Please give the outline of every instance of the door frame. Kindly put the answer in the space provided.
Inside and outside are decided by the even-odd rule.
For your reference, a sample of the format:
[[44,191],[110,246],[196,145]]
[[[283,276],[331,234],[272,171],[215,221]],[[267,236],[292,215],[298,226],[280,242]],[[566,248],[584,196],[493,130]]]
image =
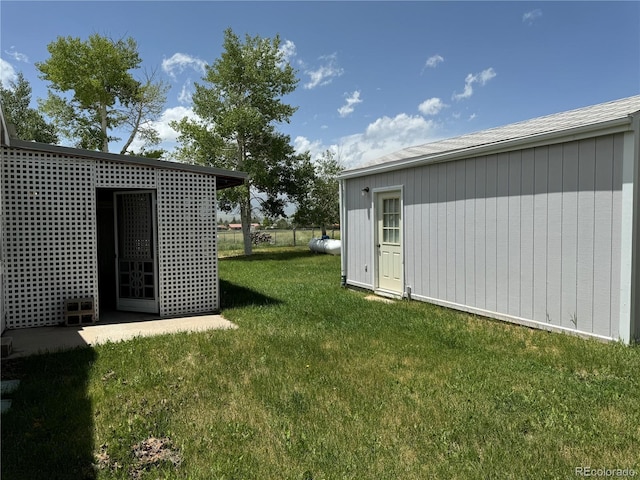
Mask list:
[[[372,231],[371,237],[373,241],[372,246],[372,282],[375,293],[384,296],[398,297],[403,298],[405,289],[404,266],[404,189],[403,185],[392,185],[392,186],[372,188]],[[378,253],[379,235],[378,221],[379,205],[379,198],[381,194],[392,193],[397,191],[400,201],[400,281],[401,279],[400,291],[393,291],[379,287],[379,257]]]
[[[129,189],[125,190],[117,190],[113,192],[115,259],[116,293],[116,310],[123,311],[129,311],[151,313],[159,313],[160,298],[159,289],[158,231],[157,208],[157,191],[154,189]],[[154,289],[155,297],[153,300],[149,299],[132,299],[120,297],[119,246],[118,215],[118,195],[135,194],[137,193],[145,193],[151,195],[151,226],[153,249],[153,263]]]

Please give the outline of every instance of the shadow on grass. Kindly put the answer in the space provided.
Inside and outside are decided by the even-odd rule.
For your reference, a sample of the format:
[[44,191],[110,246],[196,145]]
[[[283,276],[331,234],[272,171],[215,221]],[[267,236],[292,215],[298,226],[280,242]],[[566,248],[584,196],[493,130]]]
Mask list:
[[92,406],[86,390],[91,366],[95,358],[95,351],[89,347],[60,353],[32,356],[20,360],[20,386],[14,394],[10,411],[2,416],[2,430],[1,475],[3,479],[96,479],[96,473],[92,465],[94,461],[93,420]]
[[242,307],[256,305],[276,305],[282,303],[280,300],[262,294],[253,290],[232,283],[221,279],[219,280],[220,290],[221,306],[223,311],[225,308]]

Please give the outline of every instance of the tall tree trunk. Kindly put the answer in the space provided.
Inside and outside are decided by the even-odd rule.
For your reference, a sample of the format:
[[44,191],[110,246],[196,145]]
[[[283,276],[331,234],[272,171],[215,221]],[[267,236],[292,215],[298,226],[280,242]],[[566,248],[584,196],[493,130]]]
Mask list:
[[[250,232],[251,226],[251,206],[250,183],[246,183],[243,187],[245,190],[240,201],[240,206],[241,224],[243,236],[244,254],[248,256],[252,255],[252,245]],[[239,134],[237,139],[238,155],[238,170],[241,171],[245,162],[246,154],[244,139],[243,135]]]
[[107,109],[106,105],[101,105],[100,109],[101,123],[101,129],[103,138],[102,141],[102,152],[108,152],[109,150],[108,142],[107,125]]
[[240,202],[240,210],[243,238],[244,250],[244,254],[248,256],[252,255],[252,245],[250,232],[251,226],[251,214],[250,191],[249,186],[246,184],[246,195],[244,195]]

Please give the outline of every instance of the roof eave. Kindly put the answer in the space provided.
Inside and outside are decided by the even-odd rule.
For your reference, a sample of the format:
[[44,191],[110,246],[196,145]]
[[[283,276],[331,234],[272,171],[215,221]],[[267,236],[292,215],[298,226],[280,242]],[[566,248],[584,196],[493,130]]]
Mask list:
[[20,140],[13,138],[9,139],[5,138],[5,144],[10,147],[15,148],[21,148],[31,150],[84,158],[91,158],[135,165],[144,166],[212,175],[217,177],[217,189],[222,189],[237,186],[244,184],[249,175],[244,172],[227,170],[214,167],[181,163],[135,156],[80,149],[43,143]]
[[505,152],[525,148],[533,148],[538,146],[578,140],[592,136],[597,131],[599,136],[632,130],[632,120],[634,113],[625,117],[564,130],[545,133],[454,150],[433,154],[422,155],[385,163],[377,164],[346,171],[339,175],[338,179],[346,179],[398,170],[427,164],[458,160],[484,155]]

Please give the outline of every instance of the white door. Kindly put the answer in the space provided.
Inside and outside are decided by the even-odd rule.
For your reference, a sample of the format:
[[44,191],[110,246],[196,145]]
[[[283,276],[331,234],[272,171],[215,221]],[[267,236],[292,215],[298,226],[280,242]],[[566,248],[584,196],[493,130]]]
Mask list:
[[116,273],[117,285],[116,304],[118,310],[158,313],[156,235],[155,197],[153,192],[138,191],[134,192],[114,192],[115,214],[116,258]]
[[376,201],[377,269],[377,288],[381,290],[399,294],[402,294],[402,223],[400,191],[378,193]]

